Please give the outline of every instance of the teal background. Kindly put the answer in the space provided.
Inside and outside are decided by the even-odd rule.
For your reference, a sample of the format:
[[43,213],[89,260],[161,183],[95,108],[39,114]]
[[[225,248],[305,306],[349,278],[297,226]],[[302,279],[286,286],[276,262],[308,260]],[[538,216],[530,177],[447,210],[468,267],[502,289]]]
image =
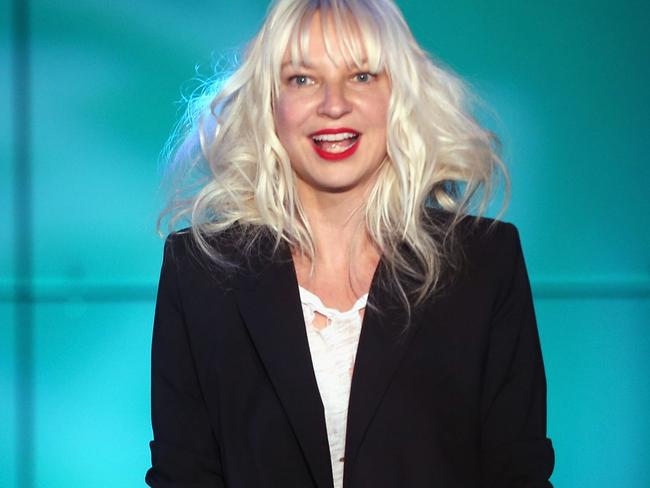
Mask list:
[[[192,87],[196,64],[205,76],[221,53],[231,53],[256,32],[268,2],[124,1],[29,1],[29,95],[31,189],[17,183],[19,133],[14,111],[26,105],[11,80],[20,61],[14,58],[13,2],[0,2],[0,347],[0,486],[8,488],[107,486],[141,486],[149,461],[149,354],[154,301],[163,244],[153,229],[161,203],[157,162],[159,152],[183,107],[175,102]],[[649,112],[650,7],[643,1],[484,2],[465,0],[450,2],[398,1],[420,43],[471,83],[497,117],[482,109],[477,115],[501,135],[513,182],[513,198],[504,219],[515,223],[520,231],[532,283],[548,380],[548,429],[556,450],[555,487],[650,487],[650,227]],[[31,275],[22,277],[14,255],[23,231],[30,236]],[[33,298],[18,305],[13,289],[20,277],[29,285]],[[19,337],[29,327],[31,355],[24,354]],[[16,203],[16,196],[25,192],[31,207]],[[31,395],[18,394],[26,385]]]

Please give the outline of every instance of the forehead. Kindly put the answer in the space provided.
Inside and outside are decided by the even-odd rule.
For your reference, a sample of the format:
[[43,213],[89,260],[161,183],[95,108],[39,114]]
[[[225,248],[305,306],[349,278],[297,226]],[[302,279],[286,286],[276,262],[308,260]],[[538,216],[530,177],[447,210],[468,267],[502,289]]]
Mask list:
[[337,66],[343,61],[348,67],[361,66],[366,63],[374,70],[380,71],[382,63],[381,47],[378,41],[376,29],[362,22],[350,12],[330,12],[322,13],[319,9],[312,12],[307,12],[296,24],[284,50],[282,58],[283,65],[289,63],[295,66],[308,66],[327,58]]

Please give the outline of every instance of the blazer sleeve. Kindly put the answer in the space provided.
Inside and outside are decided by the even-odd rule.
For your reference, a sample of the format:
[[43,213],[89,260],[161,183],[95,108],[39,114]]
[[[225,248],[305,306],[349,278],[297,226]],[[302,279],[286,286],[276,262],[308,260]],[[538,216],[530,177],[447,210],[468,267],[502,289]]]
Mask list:
[[155,310],[152,346],[151,381],[151,404],[153,440],[150,444],[152,465],[146,474],[145,481],[149,486],[157,488],[225,488],[219,455],[219,451],[209,419],[208,412],[201,390],[186,326],[179,290],[177,253],[180,249],[174,249],[178,235],[172,234],[166,241]]
[[488,351],[484,372],[481,405],[482,430],[481,437],[481,459],[484,488],[547,488],[552,486],[549,481],[554,465],[554,452],[551,442],[546,436],[546,380],[530,285],[517,229],[511,224],[504,224],[503,233],[504,279],[497,297],[491,320]]

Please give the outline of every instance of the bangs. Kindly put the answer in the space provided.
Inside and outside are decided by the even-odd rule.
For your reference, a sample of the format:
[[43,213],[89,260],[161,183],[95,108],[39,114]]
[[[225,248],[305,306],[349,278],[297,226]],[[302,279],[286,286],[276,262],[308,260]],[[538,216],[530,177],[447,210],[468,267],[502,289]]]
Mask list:
[[[305,3],[303,12],[299,13],[291,31],[293,32],[282,55],[288,50],[292,65],[297,66],[310,64],[309,56],[310,28],[313,17],[318,12],[320,16],[321,30],[323,31],[325,51],[334,64],[339,56],[345,61],[347,68],[361,68],[366,60],[369,71],[376,73],[381,71],[385,68],[384,51],[381,41],[381,33],[380,18],[378,13],[372,11],[372,3],[358,2],[352,2],[344,0],[319,0]],[[334,43],[334,39],[338,41],[338,46]],[[333,52],[338,48],[339,52]]]

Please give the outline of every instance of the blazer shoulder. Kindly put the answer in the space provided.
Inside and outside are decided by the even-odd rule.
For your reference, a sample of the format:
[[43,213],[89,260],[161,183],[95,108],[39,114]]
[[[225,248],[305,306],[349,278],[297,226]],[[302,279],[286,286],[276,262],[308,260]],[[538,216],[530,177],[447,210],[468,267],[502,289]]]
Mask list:
[[191,235],[191,228],[185,228],[180,230],[171,232],[166,236],[164,244],[164,251],[165,257],[169,256],[173,259],[181,256],[185,256],[193,245],[193,239]]
[[195,276],[209,277],[211,281],[216,281],[227,288],[238,287],[243,283],[249,275],[254,275],[264,268],[280,254],[274,246],[273,238],[265,228],[236,224],[216,234],[204,235],[203,246],[199,244],[192,228],[188,227],[170,233],[165,240],[164,261],[168,264],[173,263],[179,274]]
[[205,266],[209,265],[209,257],[199,247],[189,227],[171,233],[165,238],[163,258],[164,263],[175,266],[178,271],[185,270],[189,266]]
[[[452,281],[456,278],[472,276],[483,276],[498,280],[508,276],[515,263],[522,255],[521,244],[517,227],[512,223],[481,216],[467,215],[460,218],[449,234],[447,252],[452,265],[448,270],[453,274],[448,279]],[[433,217],[434,221],[444,229],[449,227],[453,219],[453,214],[446,212],[437,212]]]
[[[469,250],[476,248],[480,248],[487,252],[494,252],[495,249],[501,249],[519,243],[519,233],[517,227],[511,223],[483,216],[478,216],[469,214],[460,218],[454,227],[452,236],[457,243],[464,249]],[[436,209],[432,209],[428,215],[434,225],[440,226],[443,230],[448,228],[451,224],[455,215],[447,211]]]
[[[170,233],[165,239],[163,257],[163,266],[173,266],[177,274],[185,276],[209,276],[213,278],[217,278],[221,281],[228,276],[228,271],[235,267],[232,257],[232,253],[227,251],[229,247],[211,237],[205,238],[208,249],[204,249],[200,246],[192,232],[191,228],[187,227]],[[213,252],[213,255],[205,251]]]
[[[191,227],[185,227],[185,228],[169,233],[165,240],[165,245],[166,251],[176,257],[182,258],[191,257],[195,259],[203,259],[207,257],[205,250],[200,247]],[[235,225],[218,234],[208,235],[204,236],[205,242],[209,250],[213,251],[217,254],[232,261],[236,260],[238,245],[241,241],[243,230],[240,226]]]
[[470,215],[463,218],[459,224],[460,235],[462,240],[468,245],[486,247],[491,250],[500,249],[511,246],[519,242],[519,232],[516,226],[512,223],[498,220],[486,217],[478,217]]

